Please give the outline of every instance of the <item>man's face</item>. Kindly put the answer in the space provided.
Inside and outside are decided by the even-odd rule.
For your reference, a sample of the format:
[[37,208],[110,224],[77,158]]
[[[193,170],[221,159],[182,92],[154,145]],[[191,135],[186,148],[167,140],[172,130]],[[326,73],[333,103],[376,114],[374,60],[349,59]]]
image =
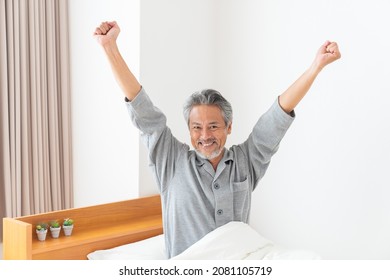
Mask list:
[[199,154],[210,161],[213,165],[217,165],[223,156],[222,151],[226,142],[227,137],[231,132],[231,122],[227,127],[226,125],[221,111],[217,106],[209,105],[197,105],[192,108],[189,117],[189,127],[192,145]]

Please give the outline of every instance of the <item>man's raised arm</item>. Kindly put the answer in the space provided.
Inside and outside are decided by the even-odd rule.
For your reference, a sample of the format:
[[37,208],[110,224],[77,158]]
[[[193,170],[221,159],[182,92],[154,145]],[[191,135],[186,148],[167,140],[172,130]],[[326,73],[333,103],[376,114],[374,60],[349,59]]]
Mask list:
[[120,28],[115,21],[111,22],[105,22],[101,23],[99,27],[96,28],[93,34],[97,41],[103,48],[109,61],[112,70],[115,78],[128,100],[133,100],[137,95],[141,88],[141,86],[138,81],[128,67],[126,63],[121,55],[116,42],[118,36],[120,32]]
[[279,96],[279,103],[283,110],[287,113],[291,113],[298,104],[306,94],[312,85],[317,76],[325,66],[333,62],[341,57],[338,47],[337,42],[332,42],[326,41],[320,48],[317,53],[315,59],[309,69],[304,72],[284,93]]

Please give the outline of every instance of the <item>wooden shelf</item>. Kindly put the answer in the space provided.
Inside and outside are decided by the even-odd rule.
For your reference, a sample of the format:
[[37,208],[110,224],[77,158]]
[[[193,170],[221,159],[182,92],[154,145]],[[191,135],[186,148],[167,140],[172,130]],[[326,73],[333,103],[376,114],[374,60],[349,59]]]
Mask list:
[[[4,259],[87,259],[87,254],[96,250],[107,249],[145,239],[162,233],[161,203],[159,195],[150,197],[105,204],[88,207],[57,211],[42,214],[13,218],[3,218],[4,232],[4,244],[3,249]],[[69,217],[75,220],[75,225],[71,236],[65,236],[61,230],[60,237],[56,239],[52,238],[48,230],[46,241],[39,241],[35,232],[35,225],[40,222],[45,221],[47,222],[54,219],[61,220]]]

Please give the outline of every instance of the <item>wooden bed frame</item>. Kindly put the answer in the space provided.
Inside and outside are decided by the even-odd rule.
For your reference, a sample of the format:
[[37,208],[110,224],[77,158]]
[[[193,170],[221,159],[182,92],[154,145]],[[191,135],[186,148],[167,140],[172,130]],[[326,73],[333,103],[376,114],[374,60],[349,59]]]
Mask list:
[[[46,260],[80,260],[87,259],[87,254],[97,250],[106,249],[138,241],[161,234],[163,233],[160,196],[153,196],[80,208],[76,208],[14,218],[3,218],[3,259]],[[35,225],[40,222],[48,222],[52,220],[58,220],[62,222],[66,218],[71,218],[75,221],[72,236],[65,236],[62,231],[58,239],[51,238],[49,230],[45,241],[39,241],[35,232]]]

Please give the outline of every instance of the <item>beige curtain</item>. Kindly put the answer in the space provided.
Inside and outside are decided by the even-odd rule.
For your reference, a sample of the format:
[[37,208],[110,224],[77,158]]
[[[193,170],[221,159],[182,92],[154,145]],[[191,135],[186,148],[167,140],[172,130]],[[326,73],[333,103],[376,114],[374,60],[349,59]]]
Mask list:
[[73,207],[70,101],[67,0],[0,0],[0,165],[0,204],[1,217],[14,217]]

